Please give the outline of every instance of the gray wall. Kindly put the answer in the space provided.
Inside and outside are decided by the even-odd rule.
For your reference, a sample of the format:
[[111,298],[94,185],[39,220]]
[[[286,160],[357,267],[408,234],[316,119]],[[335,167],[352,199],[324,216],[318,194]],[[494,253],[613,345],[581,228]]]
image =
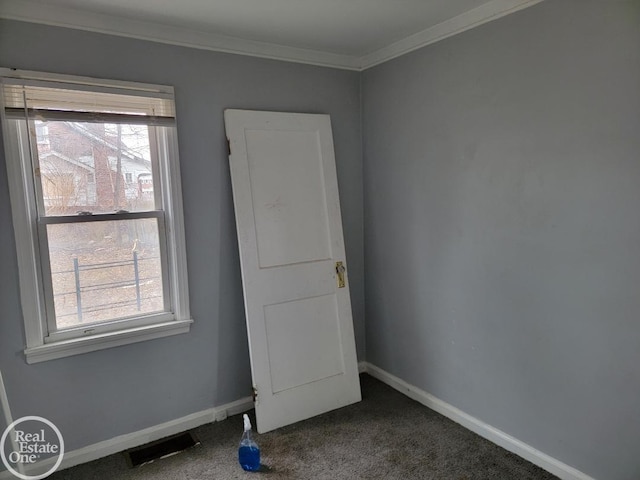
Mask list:
[[197,50],[47,26],[0,20],[0,66],[171,85],[175,87],[184,200],[191,308],[195,323],[190,333],[28,366],[22,353],[24,342],[15,252],[3,149],[0,154],[0,362],[14,416],[42,415],[58,425],[70,450],[248,396],[251,384],[236,236],[222,113],[227,107],[331,114],[332,120],[359,357],[364,358],[362,180],[360,116],[360,82],[359,73]]
[[175,85],[176,89],[185,208],[192,312],[196,321],[192,333],[29,366],[25,364],[15,253],[3,152],[0,156],[0,362],[15,416],[44,415],[60,425],[70,450],[246,396],[250,383],[239,268],[222,119],[225,107],[319,112],[332,114],[359,358],[364,358],[363,204],[359,94],[363,93],[367,360],[554,457],[602,480],[628,480],[640,477],[640,414],[637,407],[640,396],[640,217],[637,213],[640,202],[640,5],[640,1],[551,0],[366,71],[362,74],[209,52],[11,21],[0,21],[0,66]]
[[499,429],[564,462],[602,480],[640,479],[640,83],[640,1],[550,0],[365,71],[363,75],[366,319],[367,360]]

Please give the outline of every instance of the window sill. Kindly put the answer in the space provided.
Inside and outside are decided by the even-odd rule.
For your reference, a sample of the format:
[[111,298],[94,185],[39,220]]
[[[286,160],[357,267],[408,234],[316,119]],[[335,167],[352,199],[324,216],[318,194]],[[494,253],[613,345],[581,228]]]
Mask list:
[[109,348],[189,332],[193,320],[172,321],[163,323],[89,336],[56,342],[25,349],[26,362],[32,364]]

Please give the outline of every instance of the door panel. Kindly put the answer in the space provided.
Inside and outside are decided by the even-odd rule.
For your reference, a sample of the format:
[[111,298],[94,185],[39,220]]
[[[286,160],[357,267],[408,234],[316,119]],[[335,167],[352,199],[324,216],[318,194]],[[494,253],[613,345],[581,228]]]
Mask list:
[[345,273],[345,288],[338,288],[335,262],[346,263],[330,119],[325,115],[316,115],[226,110],[225,123],[230,145],[230,162],[242,272],[253,381],[257,392],[256,406],[257,430],[262,433],[361,400],[348,283],[348,272]]
[[[265,327],[273,393],[275,393],[343,373],[344,369],[339,327],[339,318],[336,298],[333,294],[265,306]],[[291,359],[304,358],[309,361],[296,362]]]
[[264,268],[331,258],[331,250],[329,240],[328,215],[324,195],[325,187],[317,132],[296,131],[247,130],[245,134],[258,247],[259,265]]

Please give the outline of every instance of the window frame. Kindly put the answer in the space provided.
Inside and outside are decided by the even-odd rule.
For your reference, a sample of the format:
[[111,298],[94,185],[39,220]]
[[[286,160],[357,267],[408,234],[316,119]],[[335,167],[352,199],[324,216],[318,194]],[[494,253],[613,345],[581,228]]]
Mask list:
[[[25,355],[27,363],[34,363],[97,350],[188,332],[193,321],[190,315],[180,169],[178,155],[176,123],[170,128],[158,128],[153,140],[159,151],[158,169],[160,190],[159,208],[154,215],[145,214],[143,218],[163,217],[158,219],[160,242],[164,244],[165,252],[162,273],[166,279],[168,302],[171,311],[126,318],[100,324],[87,325],[87,329],[65,330],[51,333],[48,324],[52,319],[47,314],[50,300],[51,276],[48,272],[48,249],[42,239],[46,234],[38,233],[38,228],[46,229],[46,224],[55,222],[55,216],[45,222],[38,216],[36,186],[33,177],[33,168],[29,145],[36,137],[31,138],[26,124],[7,120],[5,113],[4,95],[0,93],[0,117],[5,147],[5,154],[19,274],[20,293],[26,342]],[[5,79],[62,83],[100,92],[103,88],[116,93],[174,98],[174,87],[167,86],[8,69],[0,67],[0,87]],[[93,214],[93,222],[99,216],[101,221],[123,219],[121,214]],[[132,219],[133,212],[126,215],[126,219]]]

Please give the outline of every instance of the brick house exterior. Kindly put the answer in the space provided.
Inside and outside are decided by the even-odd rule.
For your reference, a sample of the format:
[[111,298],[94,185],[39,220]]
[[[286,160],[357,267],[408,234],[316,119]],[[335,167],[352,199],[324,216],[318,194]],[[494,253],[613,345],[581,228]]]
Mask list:
[[152,184],[147,180],[151,178],[151,162],[118,139],[117,131],[106,128],[105,124],[93,123],[57,122],[36,122],[35,126],[38,157],[45,207],[49,214],[73,214],[83,211],[98,213],[111,212],[119,210],[133,210],[142,202],[149,201],[153,196]]

